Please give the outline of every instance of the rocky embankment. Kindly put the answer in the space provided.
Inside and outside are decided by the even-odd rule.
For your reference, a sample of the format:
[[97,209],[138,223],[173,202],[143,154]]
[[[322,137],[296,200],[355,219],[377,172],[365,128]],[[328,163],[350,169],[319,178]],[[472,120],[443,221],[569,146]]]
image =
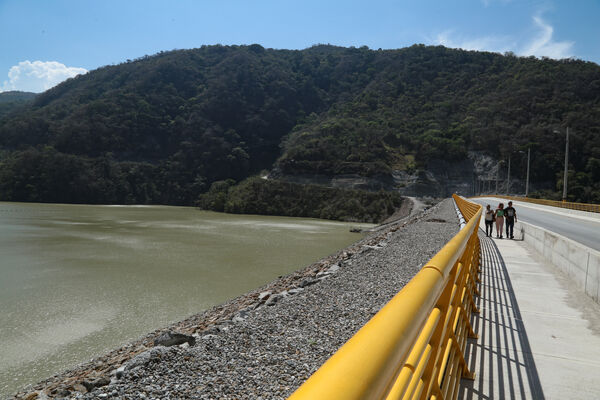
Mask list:
[[423,213],[371,234],[355,244],[302,270],[281,278],[259,289],[161,330],[156,331],[137,341],[71,370],[28,388],[17,395],[18,399],[70,398],[85,399],[281,399],[286,398],[406,284],[414,275],[459,229],[452,201],[445,200]]

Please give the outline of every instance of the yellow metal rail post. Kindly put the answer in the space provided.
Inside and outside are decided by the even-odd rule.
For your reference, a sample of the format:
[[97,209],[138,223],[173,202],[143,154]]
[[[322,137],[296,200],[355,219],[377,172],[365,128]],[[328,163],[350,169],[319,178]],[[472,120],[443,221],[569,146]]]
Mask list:
[[453,195],[456,202],[468,224],[438,252],[392,300],[388,303],[349,340],[291,396],[290,400],[311,399],[346,400],[357,399],[455,399],[461,378],[473,378],[473,373],[469,371],[465,358],[465,350],[468,337],[477,337],[469,322],[471,312],[478,312],[473,299],[477,292],[476,284],[479,272],[480,248],[477,232],[482,210],[480,206]]

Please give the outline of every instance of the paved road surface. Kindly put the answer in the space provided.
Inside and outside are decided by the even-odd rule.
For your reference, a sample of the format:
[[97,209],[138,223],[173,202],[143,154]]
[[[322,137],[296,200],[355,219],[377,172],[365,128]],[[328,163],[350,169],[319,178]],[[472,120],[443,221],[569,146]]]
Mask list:
[[[517,201],[513,201],[513,205],[517,211],[518,220],[529,223],[559,234],[593,249],[600,251],[600,219],[592,217],[587,217],[562,213],[560,208],[536,205],[529,203],[522,203]],[[470,199],[482,205],[490,204],[494,210],[499,202],[503,202],[506,208],[507,199],[489,198]]]

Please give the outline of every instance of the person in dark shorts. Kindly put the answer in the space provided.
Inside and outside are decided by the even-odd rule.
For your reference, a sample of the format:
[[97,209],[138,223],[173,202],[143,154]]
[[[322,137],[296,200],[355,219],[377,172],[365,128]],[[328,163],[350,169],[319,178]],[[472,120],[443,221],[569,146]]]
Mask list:
[[493,233],[494,213],[489,204],[486,206],[485,215],[486,236],[491,237],[492,233]]
[[507,238],[514,239],[513,231],[515,222],[517,222],[517,216],[516,211],[512,205],[512,201],[508,201],[508,206],[504,211],[506,227],[506,234]]

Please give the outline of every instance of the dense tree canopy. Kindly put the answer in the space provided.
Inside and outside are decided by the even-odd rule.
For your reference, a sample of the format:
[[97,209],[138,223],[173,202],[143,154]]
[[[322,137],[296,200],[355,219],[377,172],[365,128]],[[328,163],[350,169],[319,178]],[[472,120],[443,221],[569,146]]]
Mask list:
[[7,115],[22,106],[23,106],[33,99],[36,95],[35,93],[16,91],[8,91],[4,92],[0,92],[0,120]]
[[325,187],[317,185],[292,183],[275,180],[266,180],[259,177],[251,177],[236,185],[233,180],[214,182],[208,192],[200,196],[198,206],[203,209],[243,214],[275,215],[305,217],[350,221],[357,221],[377,223],[392,215],[396,209],[401,206],[402,198],[397,192],[374,192]]
[[99,203],[138,203],[193,204],[200,194],[207,192],[213,182],[231,179],[238,182],[264,169],[275,166],[285,174],[357,174],[367,176],[425,167],[431,159],[457,160],[465,156],[467,150],[479,150],[499,159],[532,146],[532,182],[548,182],[554,187],[560,188],[564,137],[552,131],[571,127],[571,170],[575,172],[569,184],[571,200],[600,202],[600,67],[593,63],[569,60],[557,61],[417,45],[399,50],[378,50],[317,46],[301,51],[264,49],[260,46],[214,46],[160,53],[114,66],[107,66],[69,80],[37,96],[31,104],[0,118],[0,200],[12,200]]

